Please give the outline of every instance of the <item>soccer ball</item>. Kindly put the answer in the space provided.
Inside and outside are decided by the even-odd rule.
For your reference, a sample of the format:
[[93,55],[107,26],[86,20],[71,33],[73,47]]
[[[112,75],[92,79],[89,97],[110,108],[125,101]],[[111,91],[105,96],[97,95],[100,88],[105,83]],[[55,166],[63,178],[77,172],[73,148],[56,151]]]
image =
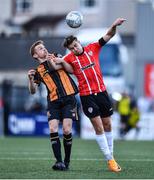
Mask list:
[[69,27],[73,28],[77,28],[81,26],[83,21],[83,16],[80,12],[76,11],[72,11],[68,13],[66,17],[66,23],[67,23]]

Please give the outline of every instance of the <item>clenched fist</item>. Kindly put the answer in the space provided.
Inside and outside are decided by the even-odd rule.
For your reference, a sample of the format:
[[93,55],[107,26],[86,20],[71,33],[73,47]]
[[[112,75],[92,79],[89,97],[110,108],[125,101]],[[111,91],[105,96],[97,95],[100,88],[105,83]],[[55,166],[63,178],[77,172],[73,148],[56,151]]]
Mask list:
[[33,80],[34,78],[34,76],[36,72],[36,70],[32,69],[28,71],[28,76],[30,80]]

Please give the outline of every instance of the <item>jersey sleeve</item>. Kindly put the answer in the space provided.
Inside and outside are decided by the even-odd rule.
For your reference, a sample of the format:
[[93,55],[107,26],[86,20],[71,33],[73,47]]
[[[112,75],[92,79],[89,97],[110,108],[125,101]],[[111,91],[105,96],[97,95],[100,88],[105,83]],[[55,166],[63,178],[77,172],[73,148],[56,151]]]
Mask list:
[[72,64],[72,62],[73,58],[71,53],[68,54],[63,57],[66,62],[70,64]]
[[100,42],[93,42],[95,43],[90,43],[87,47],[93,51],[93,52],[98,53],[100,52],[98,51],[100,51],[102,47],[99,43]]

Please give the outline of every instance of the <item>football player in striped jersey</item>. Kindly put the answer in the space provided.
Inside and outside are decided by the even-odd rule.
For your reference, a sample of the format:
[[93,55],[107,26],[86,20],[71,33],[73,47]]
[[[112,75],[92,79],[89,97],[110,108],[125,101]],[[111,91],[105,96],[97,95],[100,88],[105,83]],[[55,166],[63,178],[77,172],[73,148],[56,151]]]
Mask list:
[[64,47],[69,49],[71,52],[62,58],[55,58],[54,60],[57,64],[61,64],[67,71],[71,71],[77,78],[79,87],[79,91],[83,110],[86,115],[90,119],[95,131],[96,135],[96,140],[107,161],[108,166],[109,170],[114,171],[112,172],[117,172],[121,171],[121,168],[115,160],[113,156],[113,140],[111,120],[111,116],[113,112],[112,106],[103,80],[102,73],[100,68],[99,59],[99,53],[102,47],[115,35],[117,26],[121,25],[126,20],[123,18],[117,18],[113,23],[108,29],[106,34],[100,38],[97,42],[93,42],[84,47],[82,47],[81,43],[76,37],[72,36],[67,37],[64,41]]

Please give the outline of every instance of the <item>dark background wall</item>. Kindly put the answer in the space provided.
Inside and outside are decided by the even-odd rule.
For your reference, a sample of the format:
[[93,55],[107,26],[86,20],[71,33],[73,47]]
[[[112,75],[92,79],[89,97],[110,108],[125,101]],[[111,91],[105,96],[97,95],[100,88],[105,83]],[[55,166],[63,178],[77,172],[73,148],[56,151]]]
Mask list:
[[[40,39],[41,38],[25,38],[13,37],[8,39],[6,38],[0,38],[0,71],[11,70],[26,70],[30,68],[35,66],[37,64],[30,55],[29,53],[29,49],[33,42],[34,42]],[[64,38],[44,38],[40,40],[42,40],[44,41],[46,46],[50,53],[51,52],[57,52],[63,55],[64,55],[65,51],[61,44],[62,44]]]

